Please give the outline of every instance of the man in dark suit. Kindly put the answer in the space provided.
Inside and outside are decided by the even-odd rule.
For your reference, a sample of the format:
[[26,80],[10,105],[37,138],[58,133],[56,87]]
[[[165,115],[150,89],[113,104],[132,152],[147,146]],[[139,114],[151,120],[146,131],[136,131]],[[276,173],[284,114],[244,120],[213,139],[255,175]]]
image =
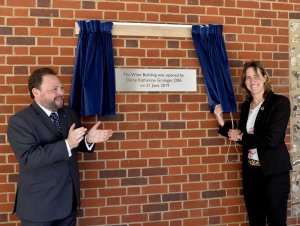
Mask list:
[[[13,151],[19,163],[19,179],[16,196],[14,211],[21,220],[22,226],[69,226],[76,225],[76,212],[80,204],[79,175],[76,155],[77,151],[90,152],[94,151],[94,144],[108,140],[112,135],[112,130],[102,130],[98,129],[100,122],[97,122],[89,131],[80,125],[80,121],[74,111],[64,106],[64,91],[63,86],[55,72],[49,68],[41,68],[34,71],[31,75],[28,81],[28,86],[30,94],[34,101],[31,105],[17,113],[11,117],[8,126],[8,139],[11,145]],[[51,113],[55,113],[55,118],[50,118]]]

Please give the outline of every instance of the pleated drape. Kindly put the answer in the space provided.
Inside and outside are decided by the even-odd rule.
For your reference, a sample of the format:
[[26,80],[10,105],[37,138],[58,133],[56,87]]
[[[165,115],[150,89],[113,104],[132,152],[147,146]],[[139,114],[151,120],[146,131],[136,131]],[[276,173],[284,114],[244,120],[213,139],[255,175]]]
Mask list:
[[223,27],[222,25],[192,25],[192,35],[198,58],[204,77],[208,99],[210,112],[212,112],[216,104],[221,104],[224,112],[236,112],[236,102],[234,94],[233,89],[229,67],[228,57],[226,51],[224,39],[222,35]]
[[78,21],[80,32],[78,37],[78,41],[74,69],[70,99],[70,107],[74,109],[80,116],[91,116],[95,115],[102,116],[115,114],[115,77],[113,53],[112,40],[112,34],[111,32],[113,24],[110,22],[104,22],[93,20],[89,21]]

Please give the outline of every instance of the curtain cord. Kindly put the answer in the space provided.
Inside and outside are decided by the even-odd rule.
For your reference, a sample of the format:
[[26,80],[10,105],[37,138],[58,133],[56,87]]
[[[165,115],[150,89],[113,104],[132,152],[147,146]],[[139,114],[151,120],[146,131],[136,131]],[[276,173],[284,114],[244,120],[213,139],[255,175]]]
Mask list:
[[[232,141],[231,140],[227,151],[226,157],[227,159],[228,164],[229,163],[234,163],[239,162],[238,159],[238,158],[231,161],[230,162],[229,157],[230,149],[232,145]],[[231,111],[230,113],[231,123],[231,128],[234,129],[233,115]],[[239,154],[237,147],[236,142],[234,142],[235,151]]]

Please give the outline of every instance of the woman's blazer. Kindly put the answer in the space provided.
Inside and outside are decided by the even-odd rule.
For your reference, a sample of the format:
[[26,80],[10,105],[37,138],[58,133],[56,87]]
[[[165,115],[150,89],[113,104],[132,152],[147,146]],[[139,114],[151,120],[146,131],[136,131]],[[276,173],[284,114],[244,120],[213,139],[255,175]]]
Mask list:
[[[249,149],[257,148],[259,159],[265,176],[289,171],[291,168],[290,158],[288,149],[285,143],[285,136],[290,115],[290,102],[288,98],[284,96],[276,94],[270,91],[265,98],[265,99],[261,106],[257,115],[254,127],[254,134],[247,134],[246,127],[250,106],[250,101],[246,101],[242,103],[239,125],[238,127],[243,134],[241,143],[243,147],[243,170],[247,170],[248,152]],[[232,127],[226,122],[225,125],[219,129],[219,133],[227,137],[228,130]]]

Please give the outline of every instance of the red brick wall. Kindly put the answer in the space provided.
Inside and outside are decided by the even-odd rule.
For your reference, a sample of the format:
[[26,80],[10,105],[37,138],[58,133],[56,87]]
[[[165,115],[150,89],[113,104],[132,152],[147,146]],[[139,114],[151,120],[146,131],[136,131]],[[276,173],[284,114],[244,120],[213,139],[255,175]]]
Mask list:
[[[247,225],[247,221],[241,188],[241,163],[227,163],[226,154],[230,144],[217,134],[217,124],[213,114],[209,113],[205,88],[203,78],[191,38],[137,37],[113,37],[115,67],[154,68],[178,68],[197,69],[197,92],[151,93],[144,92],[136,93],[123,92],[116,95],[117,116],[100,118],[92,117],[82,119],[85,126],[89,126],[99,119],[103,121],[103,128],[112,128],[115,132],[113,138],[105,144],[97,145],[95,154],[78,155],[80,163],[82,210],[79,218],[79,225],[157,226],[235,225]],[[0,224],[14,226],[18,224],[18,220],[11,212],[13,205],[18,174],[18,165],[7,141],[6,130],[9,117],[31,102],[27,89],[28,75],[38,66],[53,66],[61,76],[62,81],[66,84],[67,100],[70,90],[77,38],[74,32],[75,20],[93,19],[117,21],[188,24],[224,24],[224,34],[236,96],[239,104],[243,99],[239,84],[241,67],[245,61],[253,59],[262,60],[272,77],[274,91],[285,95],[289,95],[289,74],[288,19],[300,19],[300,0],[267,0],[263,1],[219,0],[145,0],[125,1],[121,0],[97,1],[28,0],[24,1],[8,0],[0,0],[0,151]],[[289,215],[289,225],[300,225],[300,220]],[[231,145],[230,154],[235,155],[235,148]],[[238,119],[238,114],[234,114],[234,118]]]

